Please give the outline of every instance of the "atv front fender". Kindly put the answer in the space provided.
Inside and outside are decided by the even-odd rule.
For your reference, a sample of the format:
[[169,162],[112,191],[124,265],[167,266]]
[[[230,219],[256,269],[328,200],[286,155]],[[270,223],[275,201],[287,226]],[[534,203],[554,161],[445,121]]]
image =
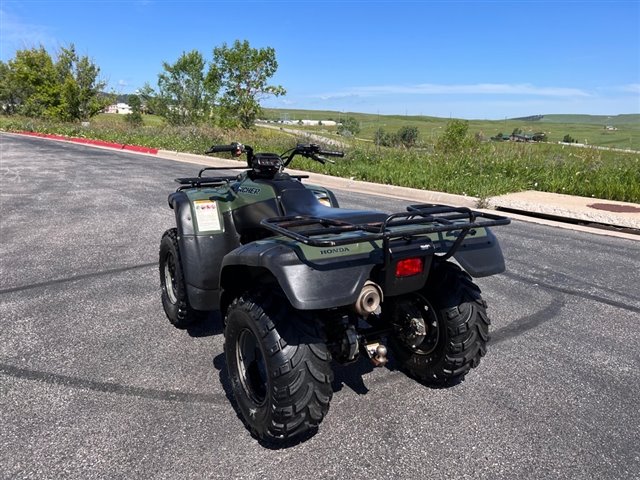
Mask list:
[[291,247],[283,243],[268,240],[250,243],[239,247],[227,254],[222,262],[221,283],[222,291],[239,287],[246,288],[256,279],[255,271],[266,270],[273,276],[293,307],[300,310],[326,309],[354,304],[373,268],[373,264],[356,265],[339,262],[332,264],[325,264],[320,268],[313,268],[302,261]]
[[180,191],[170,195],[168,201],[175,214],[181,265],[183,271],[189,303],[194,309],[206,311],[219,309],[219,276],[223,257],[226,252],[236,247],[239,242],[228,213],[223,215],[223,232],[215,234],[209,233],[199,234],[194,226],[191,203],[186,193]]

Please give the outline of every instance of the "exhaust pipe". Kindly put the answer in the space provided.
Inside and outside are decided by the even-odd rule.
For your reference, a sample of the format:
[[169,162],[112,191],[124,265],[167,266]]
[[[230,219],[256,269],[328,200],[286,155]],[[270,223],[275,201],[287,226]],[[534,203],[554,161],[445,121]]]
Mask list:
[[382,300],[382,290],[377,284],[369,280],[367,280],[354,305],[355,310],[360,316],[366,317],[378,309]]

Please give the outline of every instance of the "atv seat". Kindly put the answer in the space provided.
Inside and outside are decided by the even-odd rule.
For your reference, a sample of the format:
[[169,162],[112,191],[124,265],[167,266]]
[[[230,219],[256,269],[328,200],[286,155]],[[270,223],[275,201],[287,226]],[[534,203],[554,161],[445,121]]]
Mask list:
[[287,189],[281,192],[281,204],[283,211],[286,216],[309,216],[334,220],[354,224],[362,224],[379,223],[387,220],[388,214],[381,212],[328,207],[321,204],[312,191],[306,188],[299,189]]

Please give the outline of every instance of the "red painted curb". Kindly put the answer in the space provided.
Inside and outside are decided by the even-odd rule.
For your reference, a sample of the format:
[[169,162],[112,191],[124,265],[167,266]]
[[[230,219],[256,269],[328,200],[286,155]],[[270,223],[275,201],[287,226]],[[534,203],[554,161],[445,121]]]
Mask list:
[[158,153],[158,149],[147,147],[132,145],[123,145],[122,149],[138,152],[145,153],[156,154]]
[[128,145],[100,140],[77,137],[68,137],[60,135],[26,131],[13,131],[12,133],[49,139],[66,141],[83,144],[92,145],[109,148],[132,151],[141,153],[154,154],[154,155],[158,153],[158,149],[148,147],[133,145]]

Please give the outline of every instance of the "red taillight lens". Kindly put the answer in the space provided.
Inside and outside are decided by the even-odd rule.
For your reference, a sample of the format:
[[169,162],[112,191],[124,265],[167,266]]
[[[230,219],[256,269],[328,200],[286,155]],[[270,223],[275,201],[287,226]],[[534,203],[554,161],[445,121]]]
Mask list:
[[395,276],[399,278],[402,277],[407,277],[415,275],[422,273],[424,266],[424,259],[420,257],[416,258],[410,258],[398,261],[396,267]]

